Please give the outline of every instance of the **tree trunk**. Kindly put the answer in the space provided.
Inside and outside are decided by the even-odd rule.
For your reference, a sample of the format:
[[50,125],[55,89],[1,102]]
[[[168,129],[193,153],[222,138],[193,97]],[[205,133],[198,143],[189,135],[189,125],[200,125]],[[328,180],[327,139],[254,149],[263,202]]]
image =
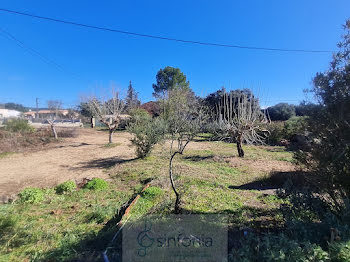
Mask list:
[[57,141],[58,137],[58,136],[54,125],[51,125],[51,129],[54,135],[54,137]]
[[175,213],[175,214],[179,214],[180,212],[180,196],[176,189],[173,179],[172,166],[173,159],[178,152],[174,152],[176,153],[173,153],[170,159],[169,166],[169,175],[171,183],[172,188],[176,196],[175,207],[174,205]]
[[112,144],[113,142],[113,134],[114,130],[113,129],[109,129],[109,144]]
[[242,146],[242,142],[241,140],[237,140],[236,145],[237,143],[237,148],[239,157],[243,157],[242,158],[244,157],[244,152]]

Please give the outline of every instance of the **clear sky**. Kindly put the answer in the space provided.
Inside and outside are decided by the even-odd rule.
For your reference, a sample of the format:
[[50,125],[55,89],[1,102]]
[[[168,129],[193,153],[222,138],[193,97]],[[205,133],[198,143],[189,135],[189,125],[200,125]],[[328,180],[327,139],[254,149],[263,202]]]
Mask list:
[[[192,88],[197,94],[203,96],[218,89],[224,85],[229,89],[244,88],[251,88],[261,96],[262,105],[271,105],[281,102],[297,103],[306,97],[302,90],[310,87],[312,78],[316,72],[327,70],[332,55],[328,53],[288,53],[203,46],[143,38],[82,28],[0,12],[0,28],[10,33],[24,43],[64,68],[61,70],[27,51],[0,33],[0,102],[15,102],[30,106],[35,106],[35,97],[39,98],[39,106],[44,107],[48,99],[61,99],[66,107],[73,106],[79,102],[79,97],[109,88],[112,82],[119,90],[125,90],[131,80],[143,103],[152,100],[152,84],[159,69],[168,66],[178,67],[186,74]],[[350,15],[350,0],[251,0],[225,0],[139,1],[83,1],[71,0],[49,1],[1,0],[0,7],[55,18],[128,31],[183,39],[240,45],[276,48],[300,49],[335,50],[343,32],[342,26]]]

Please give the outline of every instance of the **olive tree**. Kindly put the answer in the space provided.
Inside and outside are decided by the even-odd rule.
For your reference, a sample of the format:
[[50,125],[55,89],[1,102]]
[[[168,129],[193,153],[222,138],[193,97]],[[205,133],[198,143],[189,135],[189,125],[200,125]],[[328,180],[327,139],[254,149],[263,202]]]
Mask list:
[[244,157],[244,151],[241,144],[244,142],[248,144],[256,144],[263,143],[268,133],[269,132],[262,127],[268,122],[260,107],[258,99],[256,99],[252,93],[242,92],[225,92],[217,104],[215,113],[216,121],[214,124],[214,128],[217,135],[222,139],[228,139],[232,142],[236,142],[239,157]]
[[124,102],[120,98],[119,93],[115,91],[112,91],[112,96],[108,99],[100,98],[100,99],[95,96],[88,98],[86,102],[92,115],[95,117],[107,127],[109,132],[109,144],[113,143],[113,132],[117,129],[119,124],[121,120],[121,114],[125,107]]

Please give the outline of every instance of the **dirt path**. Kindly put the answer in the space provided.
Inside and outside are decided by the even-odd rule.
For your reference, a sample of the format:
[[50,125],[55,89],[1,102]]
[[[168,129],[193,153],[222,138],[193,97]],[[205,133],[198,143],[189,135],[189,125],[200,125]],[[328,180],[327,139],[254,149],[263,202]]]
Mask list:
[[22,153],[16,154],[0,159],[0,202],[6,200],[16,194],[22,189],[26,187],[51,187],[68,180],[75,180],[79,182],[84,178],[90,178],[95,177],[108,178],[108,174],[105,169],[116,164],[135,157],[134,148],[132,148],[129,140],[131,136],[127,133],[114,133],[114,142],[119,144],[115,147],[108,148],[104,146],[108,140],[108,134],[105,132],[86,129],[80,129],[80,135],[76,138],[66,138],[63,142],[51,145],[46,149],[41,151],[30,153]]

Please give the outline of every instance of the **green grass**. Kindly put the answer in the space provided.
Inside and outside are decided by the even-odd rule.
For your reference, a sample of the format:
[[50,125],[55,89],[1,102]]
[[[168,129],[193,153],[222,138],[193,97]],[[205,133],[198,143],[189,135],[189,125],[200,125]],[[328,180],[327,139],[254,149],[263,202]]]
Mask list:
[[105,148],[114,148],[121,145],[121,143],[108,143],[103,146]]
[[[107,170],[112,180],[108,181],[109,187],[103,191],[98,191],[82,189],[64,194],[55,194],[54,190],[45,190],[44,200],[39,203],[30,204],[17,201],[13,204],[0,205],[0,261],[61,261],[77,259],[87,262],[90,256],[96,258],[106,246],[115,232],[114,218],[122,204],[126,202],[136,193],[140,193],[143,187],[147,182],[151,181],[152,186],[143,193],[129,214],[131,221],[146,215],[155,214],[170,214],[173,210],[175,196],[170,187],[168,172],[169,151],[165,144],[156,147],[152,154],[144,159],[136,159],[119,164]],[[232,186],[238,187],[269,175],[265,172],[261,172],[252,169],[246,161],[254,160],[289,161],[292,157],[290,152],[285,152],[282,147],[244,146],[246,158],[240,161],[238,166],[233,165],[232,160],[238,160],[235,146],[224,142],[207,142],[207,135],[202,135],[199,140],[186,149],[184,155],[178,155],[174,161],[174,171],[175,183],[182,196],[181,205],[184,213],[225,214],[229,216],[229,227],[271,228],[284,223],[278,208],[283,201],[273,196],[267,195],[257,190],[233,189]],[[200,145],[204,149],[196,148]]]
[[2,152],[4,153],[0,153],[0,159],[5,157],[10,156],[16,153],[14,152]]

